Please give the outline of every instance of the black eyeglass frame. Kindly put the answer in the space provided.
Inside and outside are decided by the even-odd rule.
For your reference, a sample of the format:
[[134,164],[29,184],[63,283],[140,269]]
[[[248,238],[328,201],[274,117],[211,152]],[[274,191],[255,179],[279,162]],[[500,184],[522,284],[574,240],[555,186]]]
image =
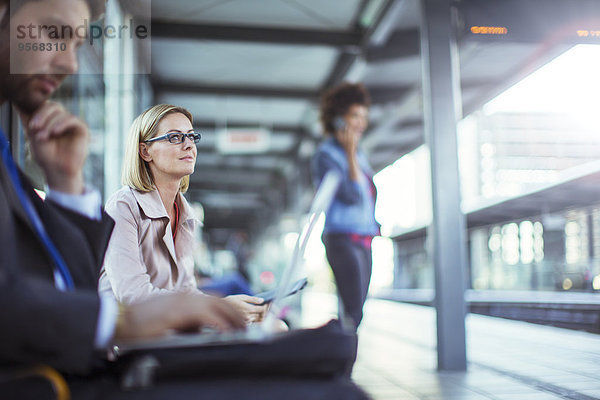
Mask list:
[[[144,143],[149,143],[161,140],[168,140],[172,144],[180,144],[184,143],[186,138],[190,139],[196,144],[200,142],[201,138],[201,134],[198,132],[189,133],[173,132],[168,133],[160,136],[144,141]],[[182,135],[181,141],[173,141],[175,136],[180,136],[178,135]]]

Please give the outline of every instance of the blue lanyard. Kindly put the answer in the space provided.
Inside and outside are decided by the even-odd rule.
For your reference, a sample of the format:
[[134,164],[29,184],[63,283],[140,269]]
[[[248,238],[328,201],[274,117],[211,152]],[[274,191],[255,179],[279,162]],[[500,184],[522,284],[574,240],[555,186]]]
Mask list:
[[74,290],[74,284],[71,275],[65,262],[57,249],[48,235],[38,214],[31,201],[26,195],[22,186],[17,167],[12,157],[9,144],[3,132],[0,128],[0,149],[3,161],[8,170],[13,185],[18,197],[43,244],[51,256],[56,268],[54,276],[55,276],[56,284],[59,289],[64,287],[67,290]]

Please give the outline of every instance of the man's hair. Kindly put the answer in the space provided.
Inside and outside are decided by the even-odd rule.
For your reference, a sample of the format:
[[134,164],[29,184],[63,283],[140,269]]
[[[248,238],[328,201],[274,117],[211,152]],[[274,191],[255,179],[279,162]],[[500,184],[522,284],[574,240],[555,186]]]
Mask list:
[[320,120],[325,133],[335,135],[335,129],[333,121],[336,117],[343,117],[347,112],[351,106],[356,104],[367,107],[370,107],[370,96],[365,86],[360,83],[354,84],[346,82],[332,88],[323,93],[321,99]]
[[[90,10],[90,22],[94,21],[102,17],[105,11],[106,0],[82,0],[87,4]],[[5,17],[14,15],[23,5],[29,2],[34,1],[44,1],[42,0],[0,0],[0,5],[5,5],[9,7],[9,12],[5,16]]]
[[[186,109],[182,107],[166,104],[159,104],[148,109],[138,116],[133,122],[130,129],[126,144],[124,161],[122,173],[122,184],[141,191],[146,192],[156,189],[154,182],[148,163],[142,159],[139,153],[139,145],[145,141],[150,139],[156,136],[159,123],[168,115],[175,113],[179,113],[185,115],[193,125],[193,118],[191,113]],[[180,190],[183,194],[186,192],[189,186],[189,175],[181,179]]]

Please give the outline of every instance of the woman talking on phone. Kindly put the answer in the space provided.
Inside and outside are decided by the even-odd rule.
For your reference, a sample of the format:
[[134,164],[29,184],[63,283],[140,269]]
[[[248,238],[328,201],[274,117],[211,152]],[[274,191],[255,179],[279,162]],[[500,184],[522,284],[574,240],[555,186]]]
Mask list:
[[371,245],[373,237],[379,234],[379,226],[374,217],[374,208],[376,197],[376,191],[373,181],[373,173],[364,154],[358,148],[359,141],[368,124],[368,108],[370,104],[370,97],[364,85],[344,83],[325,92],[321,99],[320,119],[324,132],[328,136],[318,149],[312,161],[313,181],[317,187],[327,172],[331,170],[337,171],[342,179],[332,204],[327,213],[322,239],[326,249],[327,258],[333,272],[346,316],[350,317],[357,329],[362,319],[362,310],[367,294],[372,270]]

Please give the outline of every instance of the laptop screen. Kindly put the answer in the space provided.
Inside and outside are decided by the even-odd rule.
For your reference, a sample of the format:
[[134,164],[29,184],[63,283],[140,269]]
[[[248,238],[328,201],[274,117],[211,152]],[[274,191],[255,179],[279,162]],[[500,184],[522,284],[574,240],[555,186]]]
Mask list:
[[341,178],[337,171],[331,170],[326,173],[313,198],[309,212],[309,220],[300,233],[296,241],[292,255],[289,262],[282,273],[280,281],[276,290],[274,299],[265,320],[265,326],[269,326],[270,319],[277,318],[276,314],[282,300],[285,298],[293,284],[292,280],[301,265],[309,239],[321,214],[326,213],[330,206],[337,191]]

